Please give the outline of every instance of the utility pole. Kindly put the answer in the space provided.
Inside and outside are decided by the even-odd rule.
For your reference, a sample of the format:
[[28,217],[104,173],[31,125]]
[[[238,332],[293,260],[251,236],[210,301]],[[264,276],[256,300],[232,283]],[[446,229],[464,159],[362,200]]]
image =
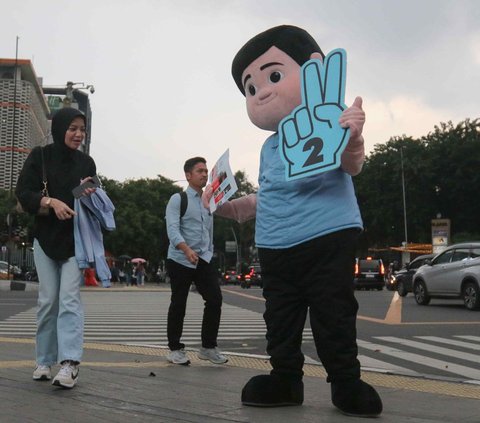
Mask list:
[[403,153],[403,147],[400,147],[401,161],[401,176],[402,182],[403,202],[404,223],[405,247],[408,243],[407,223],[406,202],[405,183],[404,174]]
[[231,225],[231,230],[233,234],[235,240],[236,248],[236,270],[237,274],[241,271],[240,266],[240,250],[237,238],[234,230],[232,226]]

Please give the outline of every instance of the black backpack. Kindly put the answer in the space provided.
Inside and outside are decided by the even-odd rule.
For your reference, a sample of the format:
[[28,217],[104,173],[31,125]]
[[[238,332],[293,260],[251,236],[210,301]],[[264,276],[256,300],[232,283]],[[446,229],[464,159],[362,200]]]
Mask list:
[[180,206],[180,218],[182,218],[185,214],[188,204],[188,199],[187,194],[185,191],[181,191],[183,192],[180,192],[181,201]]

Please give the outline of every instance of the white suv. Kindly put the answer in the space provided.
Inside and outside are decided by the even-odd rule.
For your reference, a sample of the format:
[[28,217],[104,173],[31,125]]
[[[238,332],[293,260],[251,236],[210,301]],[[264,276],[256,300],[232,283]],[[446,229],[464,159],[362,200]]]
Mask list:
[[475,310],[480,308],[480,242],[472,242],[452,245],[419,268],[415,274],[413,280],[413,292],[417,303],[421,305],[426,305],[430,303],[431,298],[462,298],[468,310]]

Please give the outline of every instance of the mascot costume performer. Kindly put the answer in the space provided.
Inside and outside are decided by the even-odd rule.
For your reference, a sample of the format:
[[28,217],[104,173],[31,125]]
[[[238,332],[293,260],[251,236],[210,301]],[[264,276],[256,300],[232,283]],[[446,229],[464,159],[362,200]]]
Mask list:
[[[233,60],[232,75],[238,88],[246,98],[247,113],[252,123],[262,129],[274,132],[265,142],[261,150],[258,193],[230,201],[218,208],[215,214],[241,222],[256,217],[255,241],[258,248],[266,306],[264,317],[267,328],[267,350],[272,368],[269,375],[258,375],[248,381],[242,390],[242,404],[250,406],[268,407],[302,405],[304,397],[303,372],[304,356],[301,350],[302,335],[308,312],[318,355],[328,374],[327,380],[331,385],[331,401],[343,414],[373,418],[382,412],[382,402],[375,389],[360,379],[360,364],[357,358],[356,321],[358,306],[353,290],[353,277],[356,241],[363,227],[351,177],[360,172],[364,161],[364,143],[362,131],[365,120],[361,98],[357,97],[351,107],[342,106],[341,96],[342,60],[329,55],[325,57],[315,40],[304,30],[294,26],[282,25],[258,34],[242,47]],[[334,150],[340,153],[336,165],[323,172],[302,175],[300,169],[312,167],[309,158],[316,150],[317,162],[325,159],[330,130],[343,133],[344,145]],[[302,84],[313,75],[314,90],[305,95]],[[203,195],[203,202],[206,208],[214,190],[208,185]],[[314,128],[318,127],[323,135],[307,142]],[[314,72],[304,70],[303,64],[315,62]],[[291,157],[301,158],[303,154],[308,160],[297,163]]]

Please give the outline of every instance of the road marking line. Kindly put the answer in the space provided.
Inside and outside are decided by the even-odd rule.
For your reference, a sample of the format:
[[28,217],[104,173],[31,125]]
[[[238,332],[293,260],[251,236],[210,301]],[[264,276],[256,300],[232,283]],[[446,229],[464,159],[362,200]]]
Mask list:
[[415,338],[417,338],[429,341],[437,342],[469,349],[477,350],[480,351],[480,345],[470,343],[466,342],[452,340],[439,337],[435,336],[415,336]]
[[228,289],[223,288],[222,291],[227,292],[231,294],[247,298],[265,302],[265,299],[262,297],[258,297],[251,295],[235,291],[232,291]]
[[[430,322],[426,321],[416,322],[402,322],[402,298],[395,292],[386,315],[383,319],[360,315],[357,315],[357,319],[385,325],[480,325],[480,321],[476,322]],[[223,288],[222,290],[231,294],[259,301],[265,301],[264,297],[258,297]]]
[[397,292],[395,292],[384,320],[385,323],[390,324],[402,324],[402,299]]
[[466,377],[471,380],[480,380],[480,370],[433,358],[418,354],[406,352],[398,349],[386,346],[382,344],[375,344],[367,341],[357,340],[357,343],[359,347],[374,351],[383,354],[425,366],[441,370],[448,373],[452,373]]
[[455,357],[466,361],[470,361],[476,363],[480,363],[480,358],[477,354],[465,353],[460,351],[429,344],[411,340],[388,336],[378,336],[374,338],[388,342],[395,343],[414,348],[425,351],[432,352],[440,355],[444,355],[450,357]]

